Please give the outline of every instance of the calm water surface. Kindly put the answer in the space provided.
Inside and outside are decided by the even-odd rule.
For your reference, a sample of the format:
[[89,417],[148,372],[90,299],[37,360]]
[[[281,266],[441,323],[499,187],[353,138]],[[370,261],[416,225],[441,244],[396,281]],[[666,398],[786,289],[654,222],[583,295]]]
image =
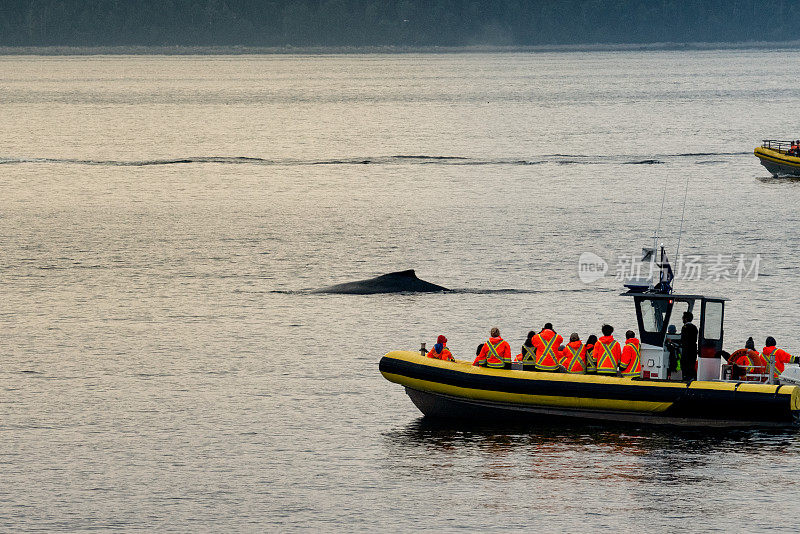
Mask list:
[[[623,332],[636,322],[613,274],[620,256],[637,254],[656,228],[666,183],[662,234],[671,252],[676,245],[686,183],[688,190],[681,252],[701,256],[706,264],[718,254],[761,258],[758,279],[681,281],[680,290],[727,295],[726,349],[773,334],[788,351],[798,353],[798,181],[772,179],[750,152],[763,137],[798,138],[800,52],[707,52],[227,57],[0,57],[0,427],[0,530],[242,530],[537,530],[572,531],[789,530],[796,523],[800,438],[796,431],[681,432],[637,427],[474,428],[425,422],[401,389],[380,377],[376,362],[391,348],[415,348],[444,332],[458,358],[468,358],[495,324],[516,349],[528,330],[551,320],[561,332],[595,333],[606,320]],[[309,289],[412,267],[423,278],[461,291],[446,294],[359,296],[310,294]],[[610,261],[610,274],[590,285],[577,278],[578,257],[589,250]]]

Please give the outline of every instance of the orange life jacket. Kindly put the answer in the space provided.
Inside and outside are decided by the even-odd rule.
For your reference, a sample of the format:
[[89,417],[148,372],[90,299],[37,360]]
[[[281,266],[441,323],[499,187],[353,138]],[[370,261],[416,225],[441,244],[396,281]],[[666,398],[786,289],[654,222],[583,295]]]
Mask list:
[[427,357],[435,359],[440,359],[446,361],[454,361],[454,358],[452,354],[446,346],[444,346],[441,353],[436,353],[435,349],[428,352]]
[[597,364],[597,374],[605,374],[616,375],[621,357],[621,351],[619,343],[611,336],[600,337],[593,350],[593,357]]
[[484,365],[491,368],[497,368],[501,369],[505,367],[505,364],[511,362],[511,353],[509,344],[498,336],[497,338],[490,338],[484,345],[479,355],[473,363],[473,365]]
[[559,369],[559,361],[557,353],[558,348],[563,340],[562,337],[553,331],[548,329],[541,332],[534,337],[532,342],[536,349],[536,369],[540,371],[555,371]]
[[562,352],[561,364],[565,369],[567,373],[574,374],[584,374],[586,369],[585,352],[583,345],[580,341],[574,341],[567,344],[565,348]]
[[[764,374],[769,363],[765,361],[763,355],[755,350],[745,349],[741,349],[742,353],[739,355],[730,359],[729,363],[736,365],[745,369],[748,374]],[[747,377],[746,380],[751,381],[760,381],[759,377]]]
[[766,361],[767,370],[770,366],[770,360],[774,357],[775,364],[774,369],[774,379],[777,380],[780,374],[784,371],[786,363],[790,363],[793,358],[790,354],[785,351],[774,346],[770,347],[764,347],[762,353]]
[[641,376],[641,351],[640,342],[637,338],[632,338],[627,340],[622,352],[620,363],[622,370],[622,376],[626,377]]

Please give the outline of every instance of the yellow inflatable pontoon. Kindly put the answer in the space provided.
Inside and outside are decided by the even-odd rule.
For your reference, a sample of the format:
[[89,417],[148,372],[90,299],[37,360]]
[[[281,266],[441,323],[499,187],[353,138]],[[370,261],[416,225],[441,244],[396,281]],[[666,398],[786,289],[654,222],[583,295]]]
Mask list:
[[383,356],[379,365],[380,371],[387,380],[404,386],[411,400],[424,415],[435,418],[478,420],[509,420],[525,421],[533,419],[589,420],[703,427],[789,426],[797,424],[800,411],[800,387],[793,385],[774,385],[740,382],[694,381],[690,383],[646,380],[642,379],[484,368],[462,361],[450,362],[424,357],[419,352],[393,351]]

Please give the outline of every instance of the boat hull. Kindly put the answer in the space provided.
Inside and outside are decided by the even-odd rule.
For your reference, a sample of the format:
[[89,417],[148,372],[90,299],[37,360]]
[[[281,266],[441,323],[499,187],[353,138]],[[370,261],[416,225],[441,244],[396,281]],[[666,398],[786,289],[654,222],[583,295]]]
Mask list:
[[796,426],[800,412],[800,389],[796,386],[694,381],[690,384],[603,376],[490,369],[474,367],[468,362],[447,362],[426,358],[415,352],[395,351],[383,356],[379,368],[386,379],[404,386],[412,401],[424,415],[435,418],[479,420],[583,420],[700,427]]
[[754,154],[758,157],[762,165],[774,176],[800,176],[800,158],[787,155],[776,150],[762,147],[759,147],[754,150]]

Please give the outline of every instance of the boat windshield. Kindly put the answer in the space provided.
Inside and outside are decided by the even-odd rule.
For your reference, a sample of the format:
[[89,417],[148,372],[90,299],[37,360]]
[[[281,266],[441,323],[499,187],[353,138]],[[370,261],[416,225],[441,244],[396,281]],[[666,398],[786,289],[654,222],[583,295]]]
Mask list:
[[642,299],[641,304],[642,328],[649,333],[660,333],[663,328],[666,314],[669,304],[667,300],[659,299]]

